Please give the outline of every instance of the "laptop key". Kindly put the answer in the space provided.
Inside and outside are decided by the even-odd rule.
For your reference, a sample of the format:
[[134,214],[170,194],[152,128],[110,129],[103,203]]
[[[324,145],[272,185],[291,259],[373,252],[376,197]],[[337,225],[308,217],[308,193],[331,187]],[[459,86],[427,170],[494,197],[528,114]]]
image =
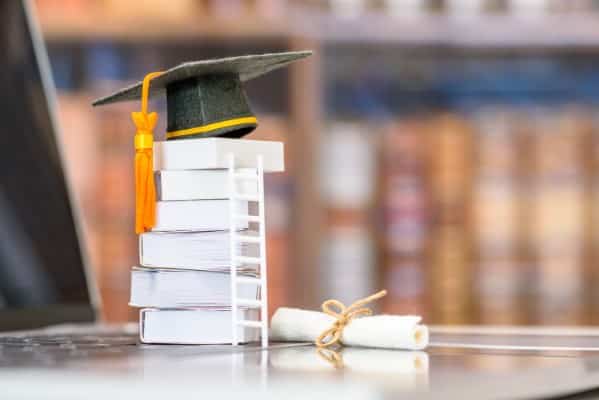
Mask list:
[[72,350],[79,348],[96,348],[114,346],[128,346],[137,344],[137,339],[131,336],[114,335],[102,336],[80,335],[65,336],[63,335],[40,335],[38,336],[25,336],[21,337],[11,336],[0,336],[0,346],[11,347],[52,347]]

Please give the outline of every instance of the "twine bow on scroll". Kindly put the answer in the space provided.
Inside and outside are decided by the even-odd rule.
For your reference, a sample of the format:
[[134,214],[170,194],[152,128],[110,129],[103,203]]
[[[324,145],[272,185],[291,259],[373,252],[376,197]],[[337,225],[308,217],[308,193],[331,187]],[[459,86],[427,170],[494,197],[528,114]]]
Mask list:
[[337,319],[330,328],[322,332],[315,341],[315,345],[320,348],[326,348],[336,344],[340,343],[344,328],[355,318],[372,315],[372,310],[364,305],[381,298],[387,294],[386,290],[382,290],[370,296],[356,301],[347,307],[340,301],[333,299],[325,301],[322,305],[322,311],[327,314]]

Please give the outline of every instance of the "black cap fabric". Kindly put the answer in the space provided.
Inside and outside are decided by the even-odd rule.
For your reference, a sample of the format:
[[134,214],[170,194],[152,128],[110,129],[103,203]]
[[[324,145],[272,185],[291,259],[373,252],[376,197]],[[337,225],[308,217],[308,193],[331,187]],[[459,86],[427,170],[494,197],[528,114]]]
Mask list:
[[[149,92],[149,98],[166,93],[168,113],[167,131],[167,140],[184,138],[221,136],[228,137],[241,137],[252,131],[257,125],[256,117],[251,112],[243,86],[243,82],[285,66],[292,62],[310,56],[312,51],[300,51],[255,55],[251,55],[183,63],[152,79]],[[139,100],[141,95],[142,81],[93,102],[94,106],[104,105],[122,101]]]

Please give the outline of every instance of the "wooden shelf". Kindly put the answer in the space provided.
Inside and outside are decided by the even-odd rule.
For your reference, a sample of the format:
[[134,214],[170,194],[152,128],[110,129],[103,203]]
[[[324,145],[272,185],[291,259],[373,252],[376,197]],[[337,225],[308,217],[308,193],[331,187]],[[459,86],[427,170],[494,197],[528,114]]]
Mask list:
[[564,48],[597,48],[599,44],[599,15],[550,15],[538,18],[530,17],[518,17],[506,15],[494,15],[470,17],[453,17],[442,15],[408,18],[394,18],[383,14],[369,13],[353,19],[335,17],[328,14],[303,15],[301,19],[305,24],[303,33],[315,39],[331,43],[379,43],[412,46],[443,46],[465,48],[527,48],[531,47]]
[[86,41],[101,40],[138,41],[158,41],[200,39],[233,39],[237,40],[256,39],[284,39],[289,37],[290,31],[284,21],[269,20],[254,18],[232,19],[223,19],[217,20],[204,17],[194,17],[184,21],[171,19],[141,18],[104,18],[98,17],[79,18],[66,17],[62,18],[46,18],[41,20],[42,29],[46,39],[51,41],[68,40]]
[[84,18],[60,17],[42,19],[43,30],[48,40],[92,40],[105,39],[127,41],[138,41],[142,40],[163,41],[194,38],[247,40],[258,39],[287,39],[293,37],[305,37],[324,43],[376,43],[411,46],[441,46],[463,48],[544,48],[593,49],[599,47],[599,15],[553,15],[537,18],[516,17],[507,15],[483,16],[458,18],[440,15],[434,15],[417,18],[397,18],[375,13],[366,14],[354,19],[336,17],[330,14],[310,12],[301,9],[292,11],[285,19],[267,19],[252,15],[244,18],[215,19],[199,15],[184,21],[170,18],[142,17],[118,18],[97,16]]

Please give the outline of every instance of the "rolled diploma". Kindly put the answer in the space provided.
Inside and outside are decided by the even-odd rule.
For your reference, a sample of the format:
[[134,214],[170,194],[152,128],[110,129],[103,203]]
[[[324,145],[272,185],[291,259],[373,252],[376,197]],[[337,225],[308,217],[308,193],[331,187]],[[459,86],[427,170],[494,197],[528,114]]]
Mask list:
[[[343,345],[395,349],[421,350],[427,347],[429,339],[428,328],[420,324],[421,317],[413,316],[377,315],[375,316],[356,318],[346,325],[343,331],[341,339]],[[282,307],[278,309],[272,317],[270,335],[272,340],[279,341],[305,341],[314,342],[322,332],[330,328],[335,321],[336,318],[321,312]]]

